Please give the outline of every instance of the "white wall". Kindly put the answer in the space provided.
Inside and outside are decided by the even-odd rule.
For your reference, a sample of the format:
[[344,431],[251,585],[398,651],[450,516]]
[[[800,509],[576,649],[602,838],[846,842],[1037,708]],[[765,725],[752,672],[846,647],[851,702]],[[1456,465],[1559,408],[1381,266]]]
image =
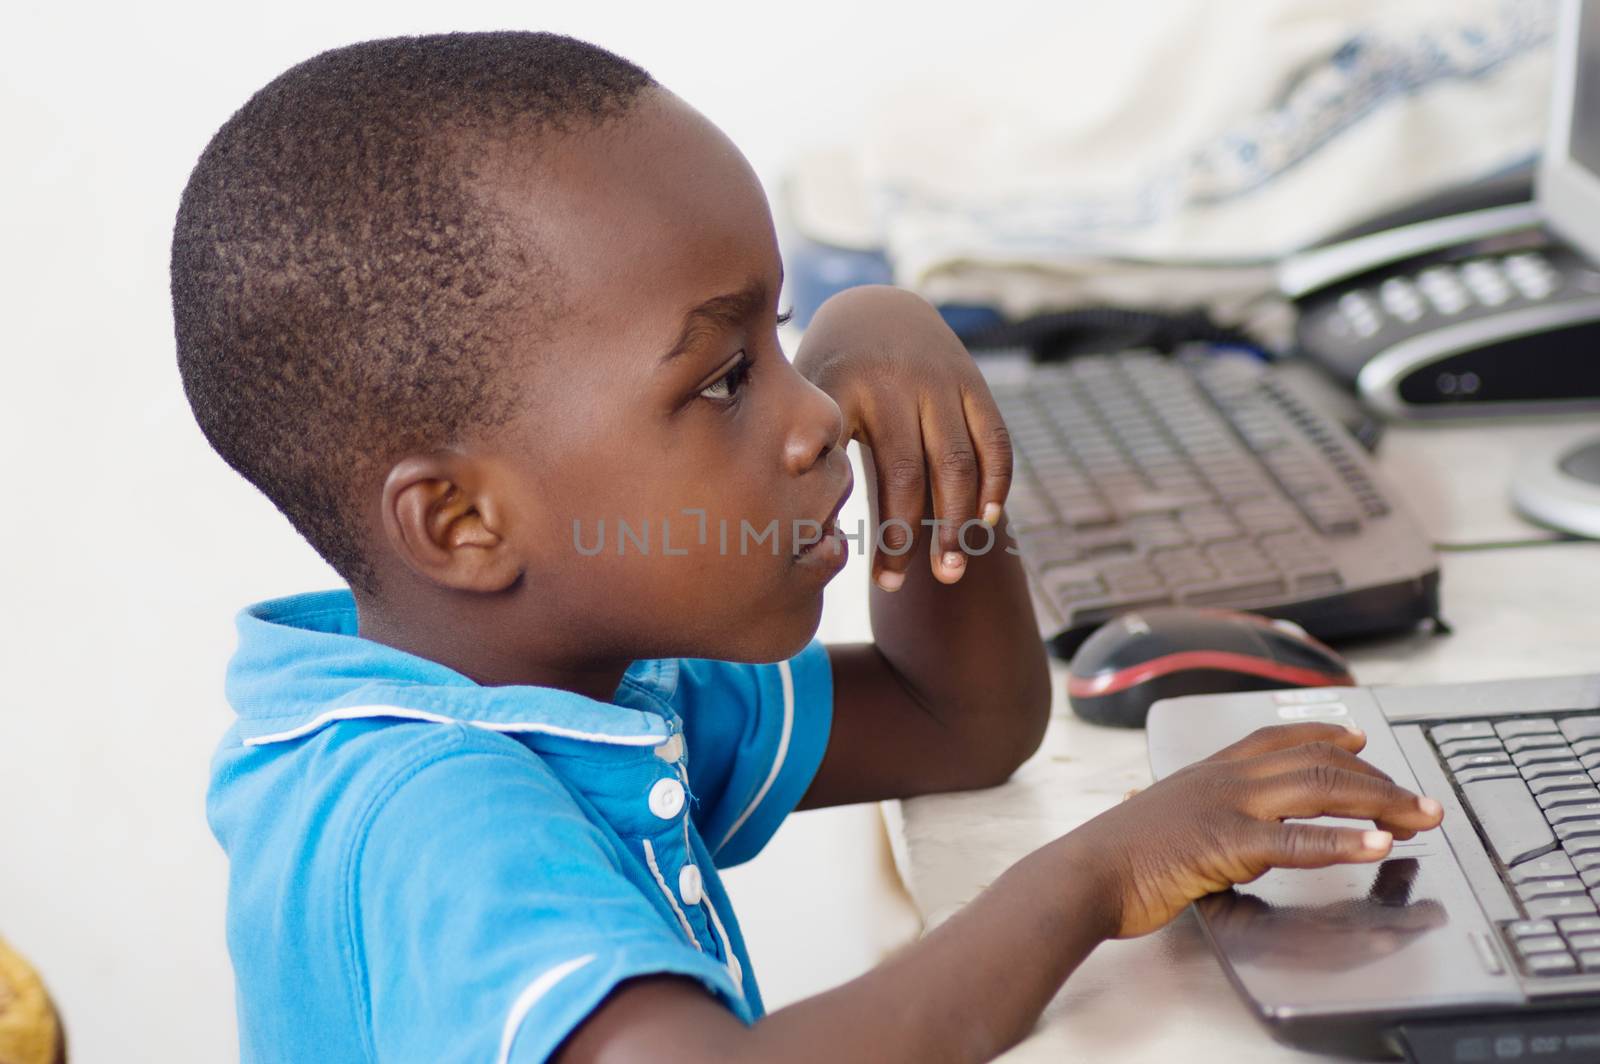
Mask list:
[[[0,21],[0,341],[5,376],[0,388],[0,677],[0,932],[42,967],[64,1011],[78,1061],[216,1061],[234,1057],[231,975],[222,938],[224,862],[202,819],[207,758],[230,717],[220,693],[234,610],[258,598],[330,584],[332,576],[267,504],[208,451],[191,420],[175,374],[166,273],[171,218],[190,166],[210,134],[251,92],[288,65],[325,48],[374,36],[455,29],[550,28],[578,34],[634,58],[725,128],[769,179],[798,148],[856,128],[861,96],[909,71],[946,70],[955,78],[979,15],[992,27],[1031,18],[1023,7],[874,7],[859,2],[686,4],[329,2],[278,1],[258,4],[11,4]],[[893,908],[881,908],[870,810],[803,822],[735,884],[759,962],[778,1001],[846,976],[869,961]],[[802,922],[784,916],[787,904],[802,905]],[[806,887],[773,897],[800,875]]]

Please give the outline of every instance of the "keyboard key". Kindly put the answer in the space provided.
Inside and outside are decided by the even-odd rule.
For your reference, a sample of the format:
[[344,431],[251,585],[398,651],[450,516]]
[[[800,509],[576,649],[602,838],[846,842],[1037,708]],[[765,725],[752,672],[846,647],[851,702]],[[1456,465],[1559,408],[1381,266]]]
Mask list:
[[1528,859],[1540,856],[1555,848],[1555,838],[1527,785],[1518,779],[1478,780],[1462,785],[1461,790],[1481,826],[1490,848],[1504,866],[1509,867]]
[[1583,971],[1590,972],[1600,968],[1600,951],[1586,951],[1578,954],[1578,962]]
[[1524,903],[1524,907],[1531,918],[1548,918],[1575,915],[1593,915],[1598,911],[1594,902],[1588,895],[1560,895],[1562,896],[1535,898]]
[[1284,593],[1285,585],[1281,578],[1272,578],[1243,580],[1237,578],[1200,584],[1180,589],[1178,593],[1180,601],[1185,604],[1202,605],[1245,604],[1270,600]]
[[1534,860],[1525,862],[1510,870],[1510,877],[1513,884],[1521,884],[1533,880],[1569,877],[1577,874],[1572,860],[1562,853],[1554,852]]
[[[1562,760],[1543,762],[1536,761],[1520,767],[1523,778],[1531,781],[1549,776],[1577,774],[1586,771],[1581,764],[1570,758]],[[1542,753],[1547,751],[1530,751],[1525,753]]]
[[1148,566],[1137,561],[1106,566],[1101,572],[1106,583],[1114,594],[1143,593],[1160,589],[1164,586],[1161,577]]
[[1524,959],[1525,968],[1531,975],[1552,975],[1573,974],[1577,973],[1577,962],[1571,955],[1564,953],[1540,953]]
[[1556,837],[1564,842],[1570,839],[1600,836],[1600,819],[1590,818],[1559,823],[1553,826]]
[[1562,847],[1575,861],[1578,857],[1600,852],[1600,837],[1577,837],[1566,840]]
[[1600,751],[1596,751],[1582,756],[1578,760],[1582,768],[1586,771],[1592,771],[1600,767]]
[[1302,595],[1337,592],[1343,585],[1343,579],[1335,569],[1324,567],[1315,567],[1307,569],[1296,569],[1292,575],[1295,592]]
[[[1576,870],[1581,871],[1593,869],[1600,869],[1600,853],[1570,856],[1569,859]],[[1596,929],[1600,929],[1599,924]]]
[[[1557,924],[1553,920],[1547,919],[1528,920],[1514,921],[1506,925],[1506,931],[1514,938],[1554,934],[1557,928]],[[1596,925],[1600,927],[1600,918],[1595,918]],[[1572,921],[1562,921],[1565,924]]]
[[1523,937],[1515,940],[1514,946],[1519,955],[1526,957],[1536,954],[1553,952],[1564,953],[1568,950],[1562,938],[1556,935]]
[[1522,750],[1510,755],[1513,763],[1520,767],[1538,764],[1545,764],[1561,762],[1567,762],[1577,766],[1569,770],[1570,772],[1586,771],[1574,756],[1567,746]]
[[[1496,734],[1490,722],[1484,721],[1473,721],[1438,725],[1431,728],[1429,734],[1436,745],[1460,739],[1495,737]],[[1596,729],[1595,735],[1600,737],[1600,729]]]
[[1571,949],[1575,951],[1600,951],[1600,933],[1590,932],[1590,933],[1570,935],[1567,941]]
[[1564,718],[1559,725],[1560,731],[1571,741],[1575,743],[1584,739],[1600,739],[1600,714],[1585,716]]
[[1075,541],[1087,555],[1096,556],[1129,555],[1135,552],[1135,546],[1131,535],[1124,526],[1094,531],[1082,530],[1075,533]]
[[1578,873],[1580,879],[1587,887],[1592,889],[1600,886],[1600,868],[1592,868]]
[[1114,523],[1114,514],[1104,504],[1086,498],[1079,500],[1062,499],[1061,512],[1070,524],[1076,529],[1098,529]]
[[1494,725],[1494,730],[1501,739],[1508,739],[1518,736],[1555,733],[1559,730],[1554,720],[1547,718],[1504,720]]
[[1563,918],[1557,922],[1562,934],[1570,935],[1600,932],[1600,917],[1591,916]]
[[[1536,800],[1540,807],[1547,811],[1563,806],[1582,804],[1589,802],[1600,802],[1600,790],[1590,786],[1590,788],[1577,788],[1551,791],[1538,795]],[[1505,766],[1499,766],[1502,770]]]
[[1500,752],[1496,753],[1464,754],[1457,757],[1448,759],[1447,764],[1452,772],[1459,772],[1465,768],[1492,765],[1511,765],[1509,755]]
[[1254,545],[1252,541],[1247,539],[1214,544],[1206,551],[1214,566],[1231,576],[1253,576],[1273,572],[1273,564]]
[[1058,518],[1048,500],[1034,490],[1017,490],[1025,485],[1021,479],[1013,480],[1013,487],[1006,500],[1006,517],[1011,528],[1018,532],[1033,528],[1048,527],[1059,523]]
[[1548,734],[1518,735],[1504,740],[1505,749],[1513,754],[1521,750],[1555,747],[1567,749],[1568,745],[1564,737],[1557,733]]
[[1445,743],[1439,746],[1439,753],[1447,759],[1466,754],[1502,751],[1504,749],[1499,739],[1491,737],[1487,738],[1464,739]]
[[1553,824],[1563,824],[1575,820],[1600,818],[1600,802],[1590,802],[1576,805],[1558,807],[1546,810],[1546,819]]
[[1088,566],[1063,566],[1044,569],[1041,580],[1053,601],[1059,604],[1095,597],[1103,593],[1104,589],[1096,569]]
[[1590,738],[1574,741],[1571,746],[1572,751],[1579,757],[1600,752],[1600,738]]
[[1542,778],[1534,781],[1528,785],[1534,794],[1540,794],[1550,791],[1568,788],[1594,786],[1594,781],[1586,774],[1569,774]]
[[1524,900],[1543,897],[1574,894],[1587,895],[1589,890],[1578,877],[1566,877],[1564,878],[1531,880],[1516,887],[1517,896]]
[[[1455,773],[1455,777],[1458,782],[1464,784],[1479,779],[1520,778],[1520,774],[1514,766],[1509,764],[1499,764],[1470,767],[1466,767]],[[1600,799],[1600,790],[1595,790],[1594,795],[1595,799]]]

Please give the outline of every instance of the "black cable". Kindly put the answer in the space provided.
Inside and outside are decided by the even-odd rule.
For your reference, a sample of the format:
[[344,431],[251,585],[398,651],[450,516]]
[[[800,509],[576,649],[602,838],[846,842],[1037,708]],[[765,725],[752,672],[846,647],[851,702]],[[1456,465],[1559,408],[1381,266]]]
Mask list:
[[1201,342],[1246,349],[1261,358],[1272,358],[1271,350],[1246,331],[1217,323],[1205,310],[1171,311],[1105,306],[1044,313],[1013,322],[1007,322],[967,332],[961,340],[973,350],[1013,347],[1027,348],[1037,362],[1058,361],[1085,354],[1104,353],[1132,348],[1146,348],[1169,354],[1186,343]]

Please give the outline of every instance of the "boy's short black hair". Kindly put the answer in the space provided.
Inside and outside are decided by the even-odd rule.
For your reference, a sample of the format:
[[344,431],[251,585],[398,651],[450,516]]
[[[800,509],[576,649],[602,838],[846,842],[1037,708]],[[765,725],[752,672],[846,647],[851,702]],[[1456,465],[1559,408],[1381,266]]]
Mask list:
[[520,328],[552,312],[559,269],[525,241],[512,237],[472,186],[483,147],[516,136],[582,131],[627,113],[652,78],[636,65],[595,46],[551,33],[498,32],[385,39],[328,51],[288,70],[256,93],[211,139],[188,181],[178,211],[170,263],[178,361],[185,391],[205,437],[228,463],[267,495],[320,554],[352,585],[371,590],[375,582],[351,488],[405,453],[447,445],[467,426],[501,421],[517,401],[497,384],[495,359],[514,313]]

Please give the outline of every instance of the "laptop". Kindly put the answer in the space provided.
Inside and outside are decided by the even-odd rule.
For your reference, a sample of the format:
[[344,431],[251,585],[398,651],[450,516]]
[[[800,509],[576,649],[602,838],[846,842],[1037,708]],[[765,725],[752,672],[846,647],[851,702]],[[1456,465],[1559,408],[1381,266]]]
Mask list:
[[1231,980],[1278,1039],[1303,1048],[1369,1057],[1403,1055],[1422,1064],[1528,1059],[1544,1062],[1600,1062],[1600,789],[1600,679],[1600,675],[1417,687],[1313,689],[1188,697],[1155,703],[1147,729],[1153,775],[1162,778],[1267,724],[1307,720],[1348,721],[1369,735],[1362,756],[1406,788],[1438,799],[1446,809],[1441,828],[1395,844],[1390,857],[1377,865],[1273,871],[1247,886],[1203,898],[1194,907]]
[[[1371,1057],[1399,1055],[1422,1064],[1508,1061],[1600,1062],[1600,753],[1600,674],[1574,677],[1418,687],[1314,689],[1199,696],[1156,703],[1147,724],[1153,775],[1162,778],[1264,725],[1305,719],[1354,723],[1370,737],[1362,756],[1409,789],[1437,798],[1446,807],[1442,828],[1397,844],[1382,863],[1309,871],[1273,871],[1251,884],[1199,900],[1194,909],[1229,978],[1276,1037],[1301,1048]],[[1595,260],[1600,255],[1600,0],[1569,0],[1562,9],[1550,146],[1541,164],[1538,199],[1548,221]]]

